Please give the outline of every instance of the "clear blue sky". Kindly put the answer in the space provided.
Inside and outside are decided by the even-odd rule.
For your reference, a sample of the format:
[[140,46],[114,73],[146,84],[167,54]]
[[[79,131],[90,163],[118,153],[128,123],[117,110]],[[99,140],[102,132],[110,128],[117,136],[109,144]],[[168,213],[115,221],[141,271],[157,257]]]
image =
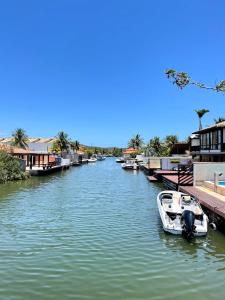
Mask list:
[[187,71],[194,79],[202,81],[210,85],[225,78],[225,0],[192,0],[186,1],[174,0],[168,1],[132,0],[28,0],[0,1],[0,99],[1,103],[0,136],[8,136],[17,127],[25,128],[29,136],[40,136],[47,137],[56,135],[58,131],[64,130],[73,138],[79,139],[81,143],[105,146],[126,146],[127,141],[133,134],[140,133],[147,140],[156,135],[162,137],[168,134],[177,134],[182,140],[198,127],[198,121],[194,109],[207,108],[211,111],[203,120],[204,125],[212,124],[214,118],[221,116],[225,117],[225,95],[190,87],[180,91],[165,78],[164,72],[165,68],[174,68],[180,71]]

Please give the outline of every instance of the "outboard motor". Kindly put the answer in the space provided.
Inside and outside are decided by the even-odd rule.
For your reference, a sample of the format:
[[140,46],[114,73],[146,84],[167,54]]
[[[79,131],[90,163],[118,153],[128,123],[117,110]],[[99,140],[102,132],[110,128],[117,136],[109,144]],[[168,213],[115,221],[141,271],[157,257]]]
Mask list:
[[192,211],[188,210],[184,210],[182,214],[181,220],[182,224],[182,228],[183,228],[182,234],[183,234],[185,238],[189,239],[194,237],[195,227],[194,222],[195,224],[195,215]]

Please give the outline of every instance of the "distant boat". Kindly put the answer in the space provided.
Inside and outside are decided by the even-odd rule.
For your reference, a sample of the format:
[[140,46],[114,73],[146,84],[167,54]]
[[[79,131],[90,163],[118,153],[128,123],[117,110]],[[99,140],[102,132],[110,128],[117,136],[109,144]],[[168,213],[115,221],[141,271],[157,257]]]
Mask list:
[[98,161],[102,161],[106,159],[106,157],[101,155],[97,155],[97,157],[96,157]]
[[164,191],[158,194],[157,199],[157,203],[164,230],[165,231],[173,234],[184,235],[184,237],[189,238],[196,236],[205,236],[207,233],[208,219],[206,215],[203,211],[199,202],[195,198],[180,192],[167,190],[169,191]]
[[92,157],[88,159],[88,163],[93,163],[97,161],[97,158],[93,157]]
[[137,164],[135,159],[127,159],[129,160],[125,160],[127,161],[121,165],[123,169],[132,170],[137,170],[139,166],[137,165],[139,164]]
[[126,160],[122,157],[118,158],[116,160],[117,163],[124,163],[125,161]]

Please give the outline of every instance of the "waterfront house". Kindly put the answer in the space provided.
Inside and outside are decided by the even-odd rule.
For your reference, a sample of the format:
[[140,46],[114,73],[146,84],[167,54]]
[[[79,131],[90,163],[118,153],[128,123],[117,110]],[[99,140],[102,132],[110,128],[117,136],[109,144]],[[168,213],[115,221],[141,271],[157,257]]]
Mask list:
[[191,137],[191,152],[192,156],[195,161],[206,162],[225,162],[225,121],[224,121],[202,129],[193,133]]
[[[56,141],[56,138],[43,138],[40,137],[36,138],[28,138],[27,142],[28,148],[30,151],[38,153],[38,152],[42,153],[46,153],[50,152],[54,142]],[[12,136],[8,138],[0,138],[0,143],[3,144],[10,146],[13,140]]]
[[44,152],[46,153],[51,152],[51,147],[52,149],[53,144],[56,140],[56,138],[29,138],[28,141],[28,146],[31,151],[38,152]]
[[131,147],[129,148],[128,148],[124,150],[123,151],[123,155],[126,159],[127,158],[134,156],[136,153],[137,155],[137,149],[136,149],[132,147]]

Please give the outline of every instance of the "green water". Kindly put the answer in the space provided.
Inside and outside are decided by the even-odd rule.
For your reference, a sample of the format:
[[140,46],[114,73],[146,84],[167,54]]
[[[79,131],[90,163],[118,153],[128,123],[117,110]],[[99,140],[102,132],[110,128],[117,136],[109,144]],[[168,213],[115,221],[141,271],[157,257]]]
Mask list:
[[49,299],[59,300],[74,299],[116,300],[167,299],[224,299],[225,289],[225,236],[217,232],[210,231],[207,237],[188,242],[181,238],[165,234],[162,229],[156,205],[156,196],[163,186],[149,183],[142,172],[125,172],[112,158],[107,160],[72,169],[55,175],[42,178],[33,178],[25,182],[10,183],[0,186],[0,299],[42,300]]

